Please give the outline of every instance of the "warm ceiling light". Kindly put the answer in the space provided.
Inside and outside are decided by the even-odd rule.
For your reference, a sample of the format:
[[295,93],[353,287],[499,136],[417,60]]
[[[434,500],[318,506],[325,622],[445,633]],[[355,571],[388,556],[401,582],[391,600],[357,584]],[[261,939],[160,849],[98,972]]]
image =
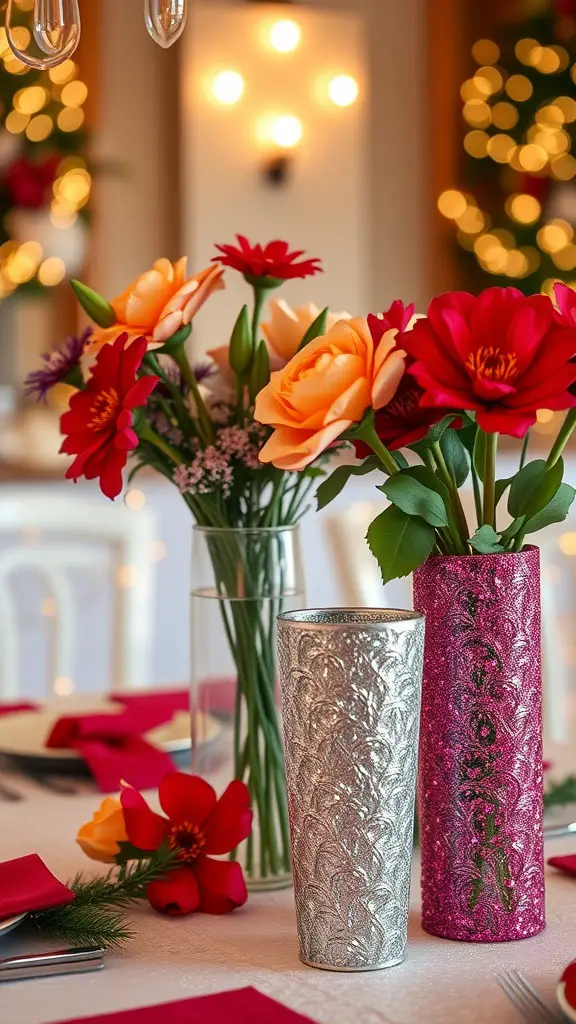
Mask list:
[[290,115],[285,115],[274,119],[271,124],[270,129],[270,136],[273,142],[278,146],[282,148],[294,148],[301,140],[303,131],[301,122],[297,117]]
[[279,52],[284,53],[288,53],[294,51],[299,45],[301,38],[301,31],[300,27],[295,21],[288,19],[277,21],[270,30],[270,42],[273,48]]
[[330,100],[336,105],[342,107],[350,106],[357,100],[359,93],[359,87],[356,79],[349,75],[340,75],[333,78],[330,83],[328,89]]
[[243,77],[238,72],[231,70],[226,70],[219,73],[214,79],[212,85],[212,93],[215,99],[219,102],[226,105],[232,105],[237,103],[243,95],[245,87],[245,83]]

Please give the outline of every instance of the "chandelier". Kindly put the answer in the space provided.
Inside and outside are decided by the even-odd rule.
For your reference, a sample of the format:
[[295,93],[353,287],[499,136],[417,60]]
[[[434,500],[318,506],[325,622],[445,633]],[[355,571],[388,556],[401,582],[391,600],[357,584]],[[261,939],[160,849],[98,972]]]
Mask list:
[[[47,69],[62,63],[74,53],[80,40],[81,24],[79,0],[34,0],[32,34],[40,53],[36,56],[18,48],[14,31],[17,24],[17,0],[8,0],[6,12],[6,31],[8,44],[14,55],[26,65],[39,69]],[[164,48],[170,47],[181,35],[185,27],[187,10],[187,0],[144,0],[144,18],[147,30],[154,41]]]

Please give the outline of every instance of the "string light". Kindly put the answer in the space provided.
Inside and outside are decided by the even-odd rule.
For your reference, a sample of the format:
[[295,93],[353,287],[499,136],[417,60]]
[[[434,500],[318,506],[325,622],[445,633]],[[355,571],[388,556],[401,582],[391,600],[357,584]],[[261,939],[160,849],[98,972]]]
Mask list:
[[483,66],[478,70],[474,76],[474,80],[487,82],[490,93],[494,94],[502,90],[504,80],[501,72],[496,68],[492,66]]
[[497,128],[506,129],[511,129],[518,123],[519,116],[517,109],[511,103],[504,101],[500,101],[493,106],[492,113],[492,122]]
[[464,148],[468,154],[476,158],[483,158],[487,156],[489,136],[485,131],[476,129],[467,133],[463,141]]
[[554,106],[560,110],[563,116],[565,123],[570,123],[576,120],[576,100],[567,96],[560,96],[554,100]]
[[576,269],[576,245],[570,244],[564,248],[557,252],[553,253],[552,257],[553,261],[558,268],[565,271],[568,271]]
[[500,59],[500,49],[496,43],[489,39],[480,39],[472,46],[472,55],[477,64],[484,65],[489,65],[494,64]]
[[572,240],[574,236],[574,231],[571,225],[566,221],[562,219],[554,219],[543,226],[537,233],[537,243],[542,250],[549,253],[556,253],[567,246]]
[[52,287],[61,283],[64,279],[66,275],[66,267],[62,259],[58,257],[48,257],[40,266],[38,270],[38,278],[41,284],[47,287]]
[[64,132],[75,132],[81,127],[85,119],[85,112],[79,107],[66,107],[58,115],[57,123],[60,130]]
[[542,210],[539,201],[534,197],[525,193],[519,193],[508,197],[505,206],[506,211],[511,218],[522,224],[530,224],[534,223],[540,218]]
[[510,98],[518,102],[523,102],[527,100],[532,96],[533,90],[532,84],[528,78],[520,73],[512,76],[506,81],[505,90]]
[[557,180],[562,181],[566,181],[570,180],[576,176],[576,160],[571,154],[566,154],[551,161],[550,168],[552,176]]
[[463,215],[467,207],[467,202],[465,197],[460,191],[451,189],[443,192],[439,197],[437,203],[440,213],[445,217],[451,219],[455,219]]
[[38,143],[45,140],[51,134],[54,125],[51,117],[46,114],[39,114],[32,119],[26,129],[25,133],[29,141]]
[[48,100],[49,96],[48,92],[41,86],[31,86],[18,91],[15,95],[13,101],[14,109],[20,113],[30,115],[34,114],[41,110]]
[[463,109],[463,118],[470,124],[479,128],[485,128],[489,126],[491,122],[491,111],[489,106],[485,101],[478,99],[473,99],[466,102]]
[[481,210],[476,206],[471,204],[467,206],[463,213],[455,219],[458,226],[464,234],[478,234],[485,228],[485,218]]
[[521,167],[525,170],[531,172],[536,172],[542,170],[545,166],[548,159],[548,155],[546,151],[542,146],[534,144],[528,144],[519,149],[518,157]]
[[513,138],[506,134],[496,134],[489,139],[487,147],[488,154],[495,162],[502,163],[508,162],[516,149],[516,144]]
[[532,65],[533,61],[532,54],[541,48],[537,40],[530,38],[525,38],[518,41],[515,46],[515,55],[520,62],[526,65]]
[[88,89],[85,83],[79,80],[74,80],[63,86],[60,98],[63,105],[69,107],[79,107],[86,101],[88,93]]

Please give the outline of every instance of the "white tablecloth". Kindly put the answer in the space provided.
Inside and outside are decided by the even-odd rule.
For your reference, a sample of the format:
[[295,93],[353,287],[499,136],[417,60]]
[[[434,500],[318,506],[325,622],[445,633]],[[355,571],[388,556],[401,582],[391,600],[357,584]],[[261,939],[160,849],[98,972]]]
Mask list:
[[[439,940],[423,933],[419,923],[418,865],[415,861],[408,956],[403,965],[376,973],[342,974],[315,971],[299,963],[292,892],[252,895],[244,908],[222,918],[196,914],[182,919],[165,919],[143,905],[132,916],[135,938],[121,950],[108,955],[105,969],[99,973],[5,984],[0,986],[0,1024],[41,1024],[250,985],[323,1024],[376,1024],[381,1021],[396,1024],[516,1024],[519,1020],[494,981],[496,973],[506,967],[520,968],[543,994],[551,997],[563,965],[576,956],[576,880],[548,869],[548,927],[542,935],[519,943],[476,946]],[[63,881],[80,868],[89,872],[96,869],[73,842],[78,825],[89,818],[100,798],[87,784],[78,796],[56,795],[18,778],[14,782],[27,798],[18,804],[0,803],[0,860],[36,851]],[[16,934],[1,941],[0,956],[31,949],[30,937]],[[576,839],[550,842],[547,854],[576,851]]]

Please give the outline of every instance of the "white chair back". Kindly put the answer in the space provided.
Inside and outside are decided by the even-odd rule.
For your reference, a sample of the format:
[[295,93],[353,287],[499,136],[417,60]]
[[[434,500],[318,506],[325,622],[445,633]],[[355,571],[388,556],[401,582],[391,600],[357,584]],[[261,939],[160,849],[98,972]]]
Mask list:
[[53,626],[47,692],[63,694],[74,688],[78,602],[75,595],[72,576],[76,570],[102,570],[102,547],[109,549],[113,601],[110,679],[102,682],[117,689],[142,687],[148,683],[152,642],[154,565],[151,550],[154,534],[154,516],[147,510],[131,511],[123,505],[60,495],[36,488],[0,491],[0,699],[16,698],[22,690],[20,665],[21,643],[18,612],[13,585],[15,575],[24,570],[31,570],[43,579],[49,616]]

